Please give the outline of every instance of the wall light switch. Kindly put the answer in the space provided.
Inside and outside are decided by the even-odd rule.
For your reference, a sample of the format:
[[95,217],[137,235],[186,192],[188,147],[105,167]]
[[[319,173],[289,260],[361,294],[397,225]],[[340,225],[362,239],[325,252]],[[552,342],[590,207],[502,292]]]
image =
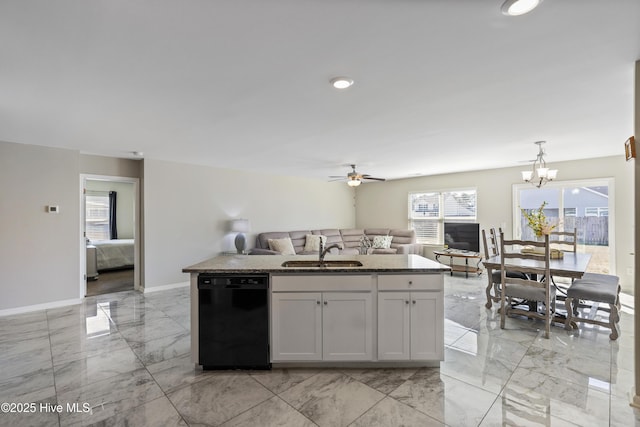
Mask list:
[[49,205],[47,208],[48,212],[51,213],[59,213],[59,206],[57,205]]

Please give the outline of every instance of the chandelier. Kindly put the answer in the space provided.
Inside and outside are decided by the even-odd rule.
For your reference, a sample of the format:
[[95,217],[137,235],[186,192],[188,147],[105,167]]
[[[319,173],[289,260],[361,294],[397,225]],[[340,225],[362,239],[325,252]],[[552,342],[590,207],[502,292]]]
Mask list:
[[[554,169],[549,169],[546,165],[544,158],[545,152],[542,146],[547,141],[538,141],[534,143],[538,145],[539,151],[536,158],[533,162],[532,169],[531,171],[522,171],[522,179],[538,188],[542,187],[546,183],[555,179],[558,171]],[[534,179],[534,173],[536,177]]]

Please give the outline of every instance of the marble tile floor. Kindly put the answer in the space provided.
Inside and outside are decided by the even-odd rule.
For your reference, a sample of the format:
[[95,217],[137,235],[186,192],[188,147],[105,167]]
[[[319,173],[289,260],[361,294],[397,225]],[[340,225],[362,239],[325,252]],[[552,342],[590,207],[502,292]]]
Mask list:
[[540,322],[509,318],[505,330],[500,329],[496,308],[484,309],[484,277],[445,277],[445,361],[435,368],[369,369],[276,369],[272,371],[202,371],[191,364],[189,344],[189,289],[185,288],[142,295],[132,291],[85,298],[84,304],[0,318],[0,402],[15,403],[8,408],[22,412],[0,412],[0,426],[206,426],[512,426],[640,426],[640,418],[628,404],[633,381],[633,310],[626,306],[620,318],[621,338],[611,343],[606,330],[589,324],[576,333],[554,326],[550,340],[542,337]]

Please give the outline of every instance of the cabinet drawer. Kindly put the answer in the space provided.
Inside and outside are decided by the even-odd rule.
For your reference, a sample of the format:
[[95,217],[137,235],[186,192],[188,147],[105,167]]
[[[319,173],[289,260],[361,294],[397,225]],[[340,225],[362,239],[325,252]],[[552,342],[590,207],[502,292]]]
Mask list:
[[442,291],[444,283],[443,274],[378,274],[378,291],[399,290],[425,290]]
[[315,275],[276,275],[272,276],[272,292],[285,292],[289,291],[306,292],[339,291],[372,291],[372,275],[351,275],[329,274],[325,274]]

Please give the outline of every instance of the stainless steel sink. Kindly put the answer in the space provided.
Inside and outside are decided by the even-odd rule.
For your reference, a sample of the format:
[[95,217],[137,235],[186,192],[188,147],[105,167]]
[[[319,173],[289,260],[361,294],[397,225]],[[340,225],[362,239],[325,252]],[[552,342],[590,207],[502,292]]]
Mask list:
[[282,267],[344,267],[360,267],[364,265],[361,262],[356,260],[328,260],[321,262],[314,260],[292,260],[282,263]]

